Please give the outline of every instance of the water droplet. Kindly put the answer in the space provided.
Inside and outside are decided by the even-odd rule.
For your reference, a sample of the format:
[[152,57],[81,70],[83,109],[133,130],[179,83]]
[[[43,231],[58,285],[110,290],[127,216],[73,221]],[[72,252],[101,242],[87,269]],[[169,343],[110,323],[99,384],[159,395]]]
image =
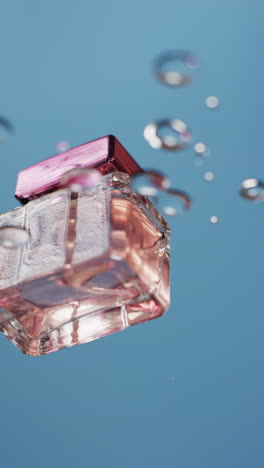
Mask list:
[[2,226],[4,227],[0,227],[0,247],[3,247],[7,249],[15,249],[23,247],[28,241],[29,239],[29,234],[25,229],[14,226]]
[[206,155],[208,150],[207,146],[203,143],[201,142],[199,142],[194,145],[194,150],[197,155],[202,155],[202,156]]
[[0,117],[0,143],[6,143],[8,140],[10,136],[14,131],[14,127],[13,126],[9,120],[3,117]]
[[208,182],[212,182],[215,178],[215,176],[213,172],[208,171],[208,173],[207,171],[204,175],[204,180]]
[[190,209],[191,205],[191,198],[186,192],[170,188],[159,192],[158,197],[158,202],[157,204],[158,208],[164,215],[171,216],[179,215]]
[[215,96],[208,96],[205,101],[206,107],[210,109],[215,109],[219,107],[220,103],[219,98]]
[[213,224],[217,224],[219,220],[217,216],[211,216],[210,218],[210,222]]
[[63,174],[61,181],[62,185],[68,187],[70,191],[76,193],[85,191],[89,191],[98,185],[100,181],[102,176],[101,176],[100,172],[95,169],[85,168],[75,168]]
[[70,146],[69,142],[65,141],[59,141],[56,145],[56,151],[59,153],[66,152],[70,147]]
[[164,119],[159,121],[150,123],[145,127],[144,132],[144,137],[152,147],[156,149],[163,148],[168,150],[175,151],[181,150],[187,147],[192,138],[190,131],[186,123],[178,119]]
[[163,174],[157,171],[151,170],[147,170],[142,173],[138,174],[133,177],[131,186],[134,191],[144,196],[153,197],[157,196],[159,190],[167,189],[169,187],[170,183],[169,179]]
[[261,181],[257,179],[251,178],[253,179],[246,179],[242,182],[240,190],[240,194],[242,197],[252,201],[259,201],[264,200],[264,182]]
[[191,53],[186,51],[176,50],[171,50],[165,52],[158,56],[154,63],[154,72],[158,79],[164,84],[171,86],[180,86],[185,85],[191,83],[192,79],[193,70],[199,66],[199,62],[196,56]]

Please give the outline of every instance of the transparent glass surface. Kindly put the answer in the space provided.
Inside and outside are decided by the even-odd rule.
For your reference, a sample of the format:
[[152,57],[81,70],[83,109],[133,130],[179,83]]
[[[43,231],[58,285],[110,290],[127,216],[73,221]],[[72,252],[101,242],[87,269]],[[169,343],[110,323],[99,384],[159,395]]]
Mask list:
[[70,346],[90,341],[162,315],[169,306],[169,226],[147,198],[138,195],[130,189],[130,179],[127,174],[115,172],[100,179],[100,183],[88,192],[71,193],[67,188],[42,196],[20,208],[0,216],[0,225],[16,227],[30,233],[27,244],[15,249],[0,247],[0,303],[4,313],[0,315],[1,331],[24,353],[34,355],[46,354]]

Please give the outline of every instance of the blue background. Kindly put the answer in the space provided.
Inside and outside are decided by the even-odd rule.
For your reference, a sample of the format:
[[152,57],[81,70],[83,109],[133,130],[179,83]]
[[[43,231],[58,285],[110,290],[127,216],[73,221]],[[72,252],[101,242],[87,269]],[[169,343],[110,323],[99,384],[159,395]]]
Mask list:
[[[172,220],[172,304],[168,313],[162,318],[88,344],[64,350],[42,358],[24,357],[4,336],[0,337],[1,382],[0,386],[1,406],[0,433],[1,467],[93,467],[260,468],[264,467],[263,424],[264,419],[263,336],[263,205],[242,200],[238,194],[239,184],[247,177],[263,177],[263,5],[255,0],[216,1],[210,0],[120,1],[10,1],[1,4],[0,114],[10,119],[16,127],[16,133],[7,144],[0,145],[1,171],[0,211],[6,211],[16,206],[13,196],[17,171],[55,153],[55,145],[60,140],[67,140],[74,146],[110,133],[114,133],[142,166],[162,169],[171,175],[173,185],[191,193],[194,205],[188,214]],[[188,121],[196,141],[203,140],[211,147],[211,156],[205,167],[196,168],[192,149],[181,153],[172,153],[152,149],[142,137],[143,128],[152,119],[175,117]],[[151,72],[152,59],[162,50],[177,47],[191,50],[201,58],[201,66],[192,85],[177,89],[167,88],[156,81]],[[205,109],[204,98],[212,94],[219,96],[222,105],[216,112]],[[202,178],[204,170],[214,170],[216,181],[208,184]],[[219,223],[213,226],[209,221],[211,215],[219,216]]]

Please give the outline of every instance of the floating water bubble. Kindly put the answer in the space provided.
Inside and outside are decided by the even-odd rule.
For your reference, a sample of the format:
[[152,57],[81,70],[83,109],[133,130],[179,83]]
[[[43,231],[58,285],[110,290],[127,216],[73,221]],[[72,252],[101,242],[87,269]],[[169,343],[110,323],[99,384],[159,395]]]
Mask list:
[[160,172],[152,170],[147,170],[133,177],[131,185],[133,190],[138,193],[145,196],[150,197],[157,207],[164,215],[171,216],[179,215],[190,208],[191,204],[191,197],[186,192],[176,189],[170,188],[170,182],[169,178]]
[[213,172],[207,171],[209,172],[205,172],[204,176],[203,176],[205,181],[210,182],[212,182],[215,178],[215,176]]
[[202,166],[205,162],[207,158],[209,155],[209,150],[206,144],[202,142],[197,142],[194,146],[193,148],[195,153],[195,164],[198,166]]
[[211,216],[210,218],[210,222],[213,224],[217,224],[219,220],[217,216],[213,215],[215,216]]
[[196,56],[189,52],[180,50],[170,50],[165,52],[158,56],[154,63],[154,72],[157,78],[164,84],[171,86],[180,86],[188,84],[192,81],[193,70],[199,66],[199,62]]
[[186,123],[178,119],[164,119],[156,122],[152,122],[147,125],[144,130],[144,137],[152,147],[156,149],[163,148],[167,150],[174,151],[185,149],[188,145],[192,138],[190,131]]
[[171,188],[159,192],[157,206],[162,213],[167,216],[173,216],[182,214],[186,211],[190,209],[191,205],[191,198],[186,192],[175,189]]
[[9,120],[5,118],[0,116],[0,143],[6,143],[8,140],[10,136],[14,131],[14,127],[13,126]]
[[220,103],[219,98],[215,96],[208,96],[205,101],[206,107],[210,109],[215,109],[219,107]]
[[142,173],[137,174],[133,177],[131,185],[133,190],[138,193],[144,196],[153,197],[157,196],[159,190],[167,189],[170,185],[169,179],[165,175],[160,172],[152,170],[147,170]]
[[28,242],[29,238],[29,233],[24,229],[19,227],[13,226],[3,226],[1,227],[0,228],[0,247],[3,247],[10,250],[17,249],[22,247]]
[[70,147],[70,146],[69,142],[65,141],[59,141],[58,143],[57,141],[56,147],[56,151],[59,153],[66,152]]
[[264,182],[258,179],[252,178],[250,179],[246,179],[242,182],[240,190],[240,194],[242,197],[252,201],[259,201],[264,200]]
[[206,145],[207,144],[205,144],[201,142],[197,142],[194,146],[194,150],[197,155],[201,155],[203,156],[207,154],[208,149]]
[[61,181],[62,185],[68,187],[71,192],[76,192],[76,193],[80,192],[89,191],[98,185],[100,181],[102,176],[101,176],[100,172],[95,169],[85,168],[75,168],[65,173],[62,177]]

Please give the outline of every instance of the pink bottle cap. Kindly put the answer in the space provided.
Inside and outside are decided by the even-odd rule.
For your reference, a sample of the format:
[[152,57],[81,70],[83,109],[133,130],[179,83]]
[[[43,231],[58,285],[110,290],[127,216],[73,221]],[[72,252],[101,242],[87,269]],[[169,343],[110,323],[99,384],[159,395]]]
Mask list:
[[19,172],[16,186],[15,195],[23,204],[31,200],[39,197],[45,194],[59,189],[63,187],[61,180],[63,174],[72,169],[77,168],[85,168],[83,167],[96,168],[103,175],[116,171],[125,172],[132,176],[143,171],[140,167],[115,137],[110,135],[104,137],[76,147],[42,161]]

